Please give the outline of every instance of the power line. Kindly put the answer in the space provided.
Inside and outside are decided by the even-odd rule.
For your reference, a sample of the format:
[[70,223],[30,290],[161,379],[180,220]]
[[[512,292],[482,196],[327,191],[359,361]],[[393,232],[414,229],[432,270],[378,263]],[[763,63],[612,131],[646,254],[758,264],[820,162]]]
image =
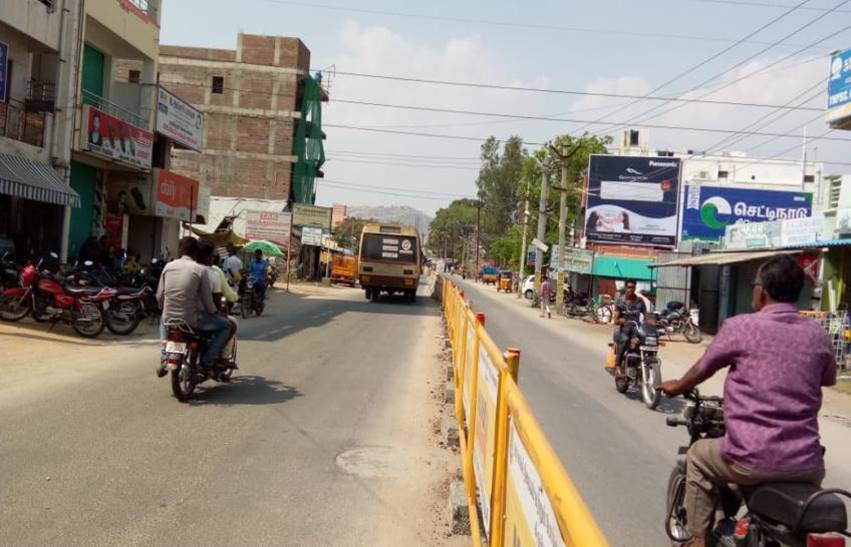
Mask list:
[[[659,38],[728,43],[734,40],[713,36],[680,35],[676,34],[643,32],[619,29],[556,25],[539,23],[523,23],[512,21],[454,17],[419,13],[379,10],[337,5],[290,0],[265,0],[269,3],[305,7],[322,10],[417,19],[468,24],[478,24],[508,28],[520,28],[538,30],[547,30],[565,32],[576,32],[622,36],[631,36],[647,38]],[[763,42],[753,41],[746,43],[764,44]]]
[[456,194],[447,194],[443,196],[434,195],[415,192],[399,192],[387,191],[382,187],[378,187],[334,181],[324,180],[320,182],[320,188],[324,186],[358,192],[378,194],[419,199],[425,199],[439,201],[446,201],[452,199],[476,199],[472,196]]
[[[644,96],[651,96],[672,83],[698,70],[708,63],[722,56],[783,18],[792,13],[798,8],[809,2],[811,0],[803,0],[803,1],[762,25],[742,38],[705,59],[695,64],[659,85]],[[622,112],[628,108],[640,102],[644,98],[640,98],[622,106],[603,116],[596,122],[598,123],[612,115]],[[587,124],[576,130],[577,134],[595,124]]]
[[333,158],[327,158],[327,161],[332,161],[350,163],[374,165],[380,165],[406,167],[417,168],[446,169],[463,170],[468,170],[479,171],[478,167],[456,165],[426,164],[405,163],[385,161],[377,161],[361,159],[341,158]]
[[[791,7],[790,5],[767,2],[752,1],[718,0],[691,0],[695,2],[721,4],[739,6],[761,7],[779,9],[783,9]],[[806,6],[799,8],[800,10],[817,11],[825,11],[829,8],[825,8],[810,6]],[[851,13],[851,10],[837,10],[838,13]]]
[[[557,122],[566,123],[582,123],[615,126],[622,126],[625,122],[614,122],[592,121],[580,119],[549,117],[531,115],[500,113],[408,105],[404,105],[344,99],[337,98],[337,102],[373,107],[431,112],[489,117],[497,117],[509,119]],[[649,128],[712,133],[725,134],[735,134],[740,131],[729,129],[640,123],[638,125]],[[794,135],[752,131],[741,133],[756,136],[798,138],[798,135]],[[825,139],[847,142],[851,142],[851,139],[845,139],[837,137]],[[454,137],[466,140],[485,140],[471,137]],[[348,127],[339,125],[325,124],[326,127]],[[382,130],[391,134],[396,131]],[[395,132],[402,134],[415,132]],[[377,127],[369,130],[378,131]]]
[[403,158],[428,159],[450,160],[465,161],[467,162],[472,161],[478,162],[480,158],[469,156],[441,156],[427,155],[405,154],[394,153],[374,152],[358,151],[336,150],[328,151],[328,153],[339,154],[349,154],[359,156],[385,156]]

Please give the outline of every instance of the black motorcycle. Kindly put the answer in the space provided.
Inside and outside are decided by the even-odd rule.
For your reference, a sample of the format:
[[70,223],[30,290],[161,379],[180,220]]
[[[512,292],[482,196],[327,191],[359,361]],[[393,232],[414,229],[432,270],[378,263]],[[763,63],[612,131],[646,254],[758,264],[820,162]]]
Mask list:
[[666,305],[666,309],[660,313],[659,322],[659,333],[670,336],[675,333],[682,333],[687,341],[691,343],[699,343],[702,339],[702,334],[699,328],[693,321],[691,316],[685,308],[684,303],[677,301],[671,301]]
[[[621,316],[624,320],[620,328],[622,343],[627,345],[626,350],[622,352],[621,362],[617,364],[620,372],[615,372],[615,388],[620,393],[626,393],[632,385],[640,389],[642,399],[648,409],[654,410],[660,402],[661,394],[657,388],[661,383],[661,360],[658,355],[659,345],[656,323],[656,315],[651,313],[646,314],[642,323],[639,312],[627,311],[622,311]],[[614,352],[621,350],[617,345],[612,344]]]
[[[813,484],[777,482],[746,487],[728,486],[720,490],[721,503],[720,508],[725,516],[713,526],[711,545],[724,546],[771,547],[796,547],[844,545],[844,540],[818,538],[818,534],[837,533],[849,537],[845,505],[839,495],[851,499],[851,493],[837,489],[823,489]],[[702,397],[695,391],[685,396],[688,401],[683,410],[682,417],[667,417],[666,422],[670,427],[685,426],[690,434],[690,445],[701,439],[723,437],[725,433],[724,402],[721,397]],[[688,447],[679,448],[680,457],[668,480],[665,530],[673,545],[680,545],[693,539],[688,531],[685,504],[686,472],[686,454]],[[743,506],[745,510],[741,517],[737,518]]]
[[265,305],[261,293],[261,284],[264,281],[258,281],[252,278],[247,275],[243,275],[240,281],[239,291],[240,301],[240,308],[241,316],[247,319],[253,313],[260,316],[264,310]]
[[195,331],[184,321],[178,319],[165,322],[167,336],[163,350],[167,370],[171,376],[171,385],[173,393],[179,401],[184,402],[190,399],[197,385],[207,380],[211,380],[226,383],[231,380],[236,364],[236,342],[234,342],[232,354],[227,361],[217,363],[212,369],[202,366],[201,357],[210,341],[211,334]]
[[564,304],[565,313],[570,316],[583,316],[588,314],[592,308],[592,300],[589,294],[585,292],[578,292],[573,290],[571,286],[566,286],[563,292],[565,305]]
[[73,284],[85,287],[93,287],[112,288],[114,295],[110,300],[103,303],[102,311],[108,330],[114,334],[121,335],[129,335],[137,329],[142,320],[146,315],[146,302],[154,297],[154,291],[150,286],[142,284],[141,279],[137,280],[132,274],[120,274],[112,272],[103,266],[96,265],[91,261],[85,261],[81,264],[77,263],[75,268],[67,272],[66,279]]

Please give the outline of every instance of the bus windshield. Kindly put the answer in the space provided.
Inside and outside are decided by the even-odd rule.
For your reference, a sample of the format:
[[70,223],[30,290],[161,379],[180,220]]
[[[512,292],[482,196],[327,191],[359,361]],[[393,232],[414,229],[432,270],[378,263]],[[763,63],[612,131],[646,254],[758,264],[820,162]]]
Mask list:
[[363,240],[361,251],[362,260],[369,260],[386,261],[402,263],[416,263],[418,256],[417,238],[409,236],[378,234],[365,234]]

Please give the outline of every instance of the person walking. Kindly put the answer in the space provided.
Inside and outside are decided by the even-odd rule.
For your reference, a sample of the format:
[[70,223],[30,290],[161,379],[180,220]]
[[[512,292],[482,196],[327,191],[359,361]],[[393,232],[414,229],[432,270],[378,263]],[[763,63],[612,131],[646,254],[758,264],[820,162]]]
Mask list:
[[551,313],[549,305],[551,290],[550,281],[546,272],[542,272],[542,276],[543,276],[540,288],[540,297],[541,313],[540,317],[544,317],[551,318]]

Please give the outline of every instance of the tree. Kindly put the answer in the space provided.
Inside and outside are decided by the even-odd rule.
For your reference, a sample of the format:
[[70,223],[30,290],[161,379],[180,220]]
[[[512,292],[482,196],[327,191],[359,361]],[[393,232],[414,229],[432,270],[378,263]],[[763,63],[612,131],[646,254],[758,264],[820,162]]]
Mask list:
[[341,222],[333,231],[333,238],[335,242],[343,248],[352,250],[356,256],[359,252],[360,236],[365,224],[378,222],[377,220],[371,219],[363,219],[352,217],[348,217]]
[[463,199],[453,201],[449,206],[438,210],[430,226],[428,245],[431,251],[438,256],[459,259],[461,258],[464,239],[475,233],[477,218],[477,204],[476,200]]
[[525,159],[528,155],[519,136],[512,136],[505,143],[500,152],[500,142],[494,137],[489,138],[481,145],[481,166],[477,180],[478,194],[482,209],[482,221],[481,238],[486,247],[496,239],[505,235],[512,223],[518,200],[518,190],[522,181]]

